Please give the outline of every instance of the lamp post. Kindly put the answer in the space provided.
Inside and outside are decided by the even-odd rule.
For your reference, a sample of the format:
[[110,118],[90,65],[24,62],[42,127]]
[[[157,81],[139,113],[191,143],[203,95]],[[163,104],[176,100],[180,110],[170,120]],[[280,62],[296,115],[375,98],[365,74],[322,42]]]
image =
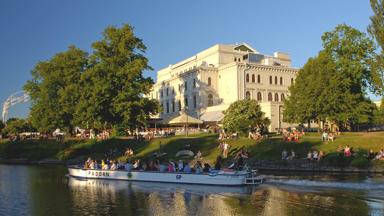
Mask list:
[[188,136],[188,116],[187,109],[188,111],[188,106],[185,106],[186,121],[186,136]]

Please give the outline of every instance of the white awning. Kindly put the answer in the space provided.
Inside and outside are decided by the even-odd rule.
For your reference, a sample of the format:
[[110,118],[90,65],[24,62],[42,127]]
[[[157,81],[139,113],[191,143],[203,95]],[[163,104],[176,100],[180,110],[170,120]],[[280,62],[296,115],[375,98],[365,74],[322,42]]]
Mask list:
[[217,122],[221,121],[224,117],[223,111],[213,111],[209,112],[206,112],[201,115],[200,119],[204,121],[205,122]]

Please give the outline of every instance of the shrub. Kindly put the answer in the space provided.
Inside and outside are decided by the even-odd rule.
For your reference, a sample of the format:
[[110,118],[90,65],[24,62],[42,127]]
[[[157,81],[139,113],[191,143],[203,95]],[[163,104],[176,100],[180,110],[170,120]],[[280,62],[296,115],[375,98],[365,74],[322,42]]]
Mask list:
[[351,161],[350,165],[353,167],[360,168],[364,169],[369,167],[370,163],[368,159],[364,157],[357,157]]
[[126,132],[124,127],[120,125],[116,125],[112,128],[112,132],[111,134],[113,137],[126,136]]
[[350,157],[347,158],[343,156],[336,152],[332,153],[330,153],[323,158],[322,161],[325,165],[337,167],[347,167],[353,159],[354,158]]

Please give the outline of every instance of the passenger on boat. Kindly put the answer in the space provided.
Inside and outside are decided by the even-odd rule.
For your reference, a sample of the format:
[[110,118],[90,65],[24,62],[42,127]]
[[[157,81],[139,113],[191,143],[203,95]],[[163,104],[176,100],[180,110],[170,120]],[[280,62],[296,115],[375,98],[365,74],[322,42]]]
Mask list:
[[159,160],[155,160],[157,161],[154,161],[153,165],[154,167],[154,171],[159,171],[160,169],[160,165]]
[[102,160],[102,170],[109,170],[109,166],[108,163],[104,162],[104,160]]
[[136,159],[133,165],[133,169],[137,170],[138,169],[141,167],[140,162],[141,161],[137,159],[137,161]]
[[222,161],[220,156],[218,156],[215,163],[215,170],[220,170],[221,168],[221,161]]
[[95,164],[93,160],[92,160],[89,165],[89,169],[95,169]]
[[211,171],[211,167],[208,163],[204,163],[203,173],[204,172],[210,172]]
[[188,163],[189,162],[185,162],[184,167],[184,172],[187,173],[191,173],[191,168]]
[[115,161],[112,161],[112,164],[110,169],[113,170],[117,170],[118,169],[117,165]]
[[182,160],[179,160],[178,165],[178,172],[183,172],[184,166],[184,164]]
[[162,161],[159,166],[159,171],[162,172],[166,172],[168,169],[168,164],[164,164]]
[[194,166],[195,173],[198,174],[202,172],[202,165],[200,161],[197,161],[195,165]]
[[133,165],[130,160],[128,160],[124,167],[125,170],[130,172],[131,170],[132,172],[133,166]]
[[175,165],[173,161],[171,159],[168,164],[168,172],[175,172]]

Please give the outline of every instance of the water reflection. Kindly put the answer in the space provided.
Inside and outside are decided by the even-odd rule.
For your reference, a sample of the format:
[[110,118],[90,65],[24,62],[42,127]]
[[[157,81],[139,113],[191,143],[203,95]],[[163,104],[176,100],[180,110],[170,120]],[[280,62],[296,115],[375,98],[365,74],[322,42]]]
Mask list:
[[97,180],[84,180],[65,177],[67,170],[63,167],[17,166],[10,166],[0,165],[0,215],[141,215],[218,215],[222,216],[231,215],[324,215],[384,215],[384,178],[380,176],[337,177],[331,176],[296,176],[272,175],[268,176],[270,182],[257,187],[228,187],[136,182]]

